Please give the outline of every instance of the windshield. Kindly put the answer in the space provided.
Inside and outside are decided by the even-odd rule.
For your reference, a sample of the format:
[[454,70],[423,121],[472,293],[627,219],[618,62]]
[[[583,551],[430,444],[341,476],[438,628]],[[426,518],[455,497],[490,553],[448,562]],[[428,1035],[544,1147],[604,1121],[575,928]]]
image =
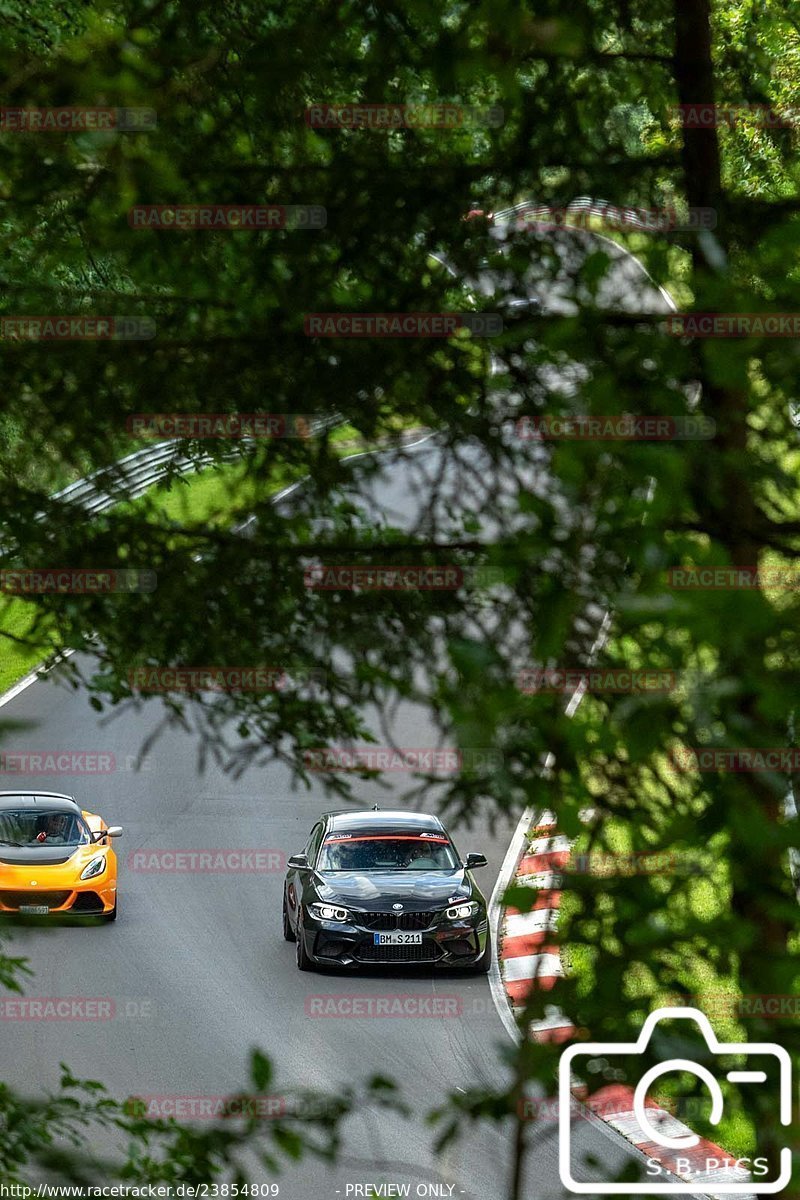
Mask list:
[[24,808],[20,809],[5,809],[0,812],[0,844],[23,846],[68,846],[85,844],[90,841],[89,831],[81,817],[69,812],[54,810]]
[[460,865],[451,845],[445,836],[426,835],[343,835],[334,832],[327,837],[321,851],[317,867],[321,871],[344,871],[348,872],[452,870]]

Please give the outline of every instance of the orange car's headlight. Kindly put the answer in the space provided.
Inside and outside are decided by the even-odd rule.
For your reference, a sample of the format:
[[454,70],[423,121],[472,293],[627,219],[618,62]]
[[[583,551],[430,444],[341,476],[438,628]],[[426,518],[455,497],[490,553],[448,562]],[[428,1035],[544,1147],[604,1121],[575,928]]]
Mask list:
[[93,859],[86,865],[81,873],[80,879],[88,879],[93,878],[101,874],[105,868],[106,862],[106,856],[102,855]]

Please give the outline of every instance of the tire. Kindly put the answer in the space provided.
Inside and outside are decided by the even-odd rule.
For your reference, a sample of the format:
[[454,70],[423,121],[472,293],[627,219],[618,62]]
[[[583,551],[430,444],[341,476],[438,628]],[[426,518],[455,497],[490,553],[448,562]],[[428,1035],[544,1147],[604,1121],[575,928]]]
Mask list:
[[115,901],[114,906],[110,912],[102,915],[102,919],[104,923],[114,922],[117,918],[118,906],[118,900],[115,895]]
[[492,945],[491,932],[487,930],[487,937],[484,952],[471,968],[471,971],[476,974],[487,974],[490,970],[492,959]]
[[282,907],[282,918],[283,936],[286,941],[291,943],[296,941],[296,937],[290,923],[286,901],[285,892]]
[[302,919],[298,917],[298,924],[296,936],[296,964],[299,971],[307,972],[313,970],[314,966],[306,950],[305,941],[302,925]]

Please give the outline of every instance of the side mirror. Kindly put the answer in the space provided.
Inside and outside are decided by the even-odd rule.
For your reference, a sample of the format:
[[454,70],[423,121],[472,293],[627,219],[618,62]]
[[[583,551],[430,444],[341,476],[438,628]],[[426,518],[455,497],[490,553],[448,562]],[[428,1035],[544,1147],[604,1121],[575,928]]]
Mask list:
[[480,853],[469,853],[466,858],[465,865],[466,869],[470,870],[488,865],[488,861],[485,855]]
[[300,853],[290,857],[287,863],[287,867],[291,869],[302,869],[308,867],[308,860],[305,853]]
[[109,837],[113,838],[121,836],[124,829],[120,826],[112,826],[105,829],[92,832],[92,842],[102,842]]

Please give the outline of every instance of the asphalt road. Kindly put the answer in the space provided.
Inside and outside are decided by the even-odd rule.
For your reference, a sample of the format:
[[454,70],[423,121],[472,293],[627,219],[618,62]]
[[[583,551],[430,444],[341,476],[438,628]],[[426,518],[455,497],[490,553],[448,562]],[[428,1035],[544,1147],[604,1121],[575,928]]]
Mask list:
[[[110,926],[15,929],[13,953],[26,955],[35,974],[25,989],[27,997],[94,997],[112,1000],[114,1015],[106,1020],[4,1021],[0,1066],[4,1080],[28,1093],[56,1086],[62,1060],[80,1076],[103,1080],[115,1096],[216,1097],[245,1087],[247,1052],[258,1045],[275,1060],[278,1083],[328,1089],[379,1073],[396,1079],[412,1109],[408,1119],[383,1112],[356,1114],[346,1122],[343,1159],[335,1168],[313,1160],[292,1168],[280,1181],[283,1200],[324,1200],[366,1194],[367,1185],[411,1184],[411,1193],[500,1200],[505,1193],[512,1153],[510,1126],[470,1129],[444,1159],[434,1157],[424,1115],[451,1091],[506,1080],[497,1050],[510,1044],[484,977],[387,970],[358,974],[300,974],[279,926],[283,872],[145,872],[125,866],[128,856],[140,850],[265,849],[286,856],[301,849],[317,816],[333,805],[317,783],[309,791],[292,789],[287,771],[280,765],[248,771],[235,782],[211,762],[200,773],[196,739],[173,730],[156,742],[139,772],[132,759],[162,716],[157,702],[106,721],[93,712],[82,697],[48,680],[35,683],[3,707],[0,717],[30,723],[4,739],[3,750],[44,749],[105,750],[114,753],[118,770],[107,776],[16,777],[3,786],[64,791],[126,831],[117,846],[121,861],[119,921]],[[347,998],[409,997],[443,1004],[446,1016],[386,1017],[315,1017],[314,1005],[331,994]],[[558,1180],[556,1122],[531,1123],[525,1197],[553,1200],[564,1195]],[[489,896],[513,830],[501,824],[493,834],[482,819],[469,832],[452,829],[460,851],[484,851],[491,864],[477,877]],[[409,477],[389,463],[375,486],[376,501],[410,519],[420,501]],[[608,1170],[617,1170],[631,1152],[604,1129],[582,1122],[575,1139]],[[436,744],[425,713],[405,707],[397,714],[393,732],[399,745],[423,746]],[[438,449],[432,441],[416,451],[417,462],[436,473]],[[369,782],[357,785],[364,804],[391,802]],[[409,779],[390,780],[394,794],[402,793]],[[99,1150],[107,1149],[106,1135],[93,1141]],[[417,1185],[431,1184],[441,1191],[417,1191]]]

